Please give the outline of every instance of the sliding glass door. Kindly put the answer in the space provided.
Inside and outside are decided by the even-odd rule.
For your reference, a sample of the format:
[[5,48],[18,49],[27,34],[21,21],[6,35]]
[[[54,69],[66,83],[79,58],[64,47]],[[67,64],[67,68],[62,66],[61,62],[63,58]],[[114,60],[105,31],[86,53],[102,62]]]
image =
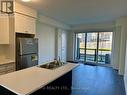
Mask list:
[[100,32],[99,35],[99,40],[98,44],[99,42],[98,56],[98,63],[106,64],[110,64],[111,51],[112,45],[112,32]]
[[75,44],[75,60],[78,61],[84,62],[86,63],[90,62],[91,63],[95,63],[110,64],[111,49],[112,43],[112,32],[89,32],[85,33],[76,33],[75,39],[76,37]]
[[96,63],[97,57],[97,41],[98,33],[85,33],[87,34],[86,43],[86,60],[84,61],[88,62],[91,62]]

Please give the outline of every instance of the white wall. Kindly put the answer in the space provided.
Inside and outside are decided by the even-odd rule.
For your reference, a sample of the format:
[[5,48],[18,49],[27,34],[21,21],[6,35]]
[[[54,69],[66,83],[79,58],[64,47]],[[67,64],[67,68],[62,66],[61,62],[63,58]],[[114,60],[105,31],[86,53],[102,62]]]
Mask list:
[[120,27],[120,30],[119,30],[121,33],[121,39],[120,37],[116,38],[120,40],[120,44],[118,45],[120,45],[120,49],[119,62],[119,73],[120,75],[124,75],[124,81],[126,93],[127,95],[127,17],[125,17],[118,19],[116,22],[116,27]]
[[62,40],[61,50],[62,54],[61,57],[61,61],[66,62],[67,60],[67,32],[63,30],[62,31],[62,36],[61,34]]
[[67,25],[61,22],[55,20],[46,16],[44,16],[40,14],[38,14],[38,20],[43,23],[48,25],[62,29],[69,29],[71,28]]
[[55,36],[56,40],[55,38],[56,42],[55,40],[56,44],[55,42],[56,47],[56,51],[55,54],[56,52],[55,56],[56,58],[60,57],[61,61],[66,62],[64,61],[68,61],[66,60],[67,56],[67,31],[66,31],[62,29],[56,29],[56,38]]
[[62,30],[60,29],[56,29],[56,35],[55,39],[56,37],[55,46],[56,44],[55,51],[55,58],[58,58],[58,55],[61,59],[62,52],[62,48],[61,50],[62,46],[62,43],[61,38],[62,40],[61,34],[62,36]]
[[62,57],[62,31],[66,31],[65,32],[69,29],[71,28],[67,25],[53,19],[45,16],[41,14],[38,14],[37,23],[37,30],[36,28],[37,35],[36,35],[39,39],[39,64],[44,63],[48,61],[50,61],[55,60],[53,59],[58,57],[58,56]]
[[39,64],[40,64],[54,60],[55,56],[55,28],[41,23],[42,22],[37,22],[37,38],[39,38]]
[[72,28],[71,30],[74,31],[78,32],[83,31],[88,31],[86,32],[91,31],[111,31],[112,30],[114,26],[114,22],[104,22],[106,23],[102,23],[90,24],[85,24],[73,27]]
[[114,27],[113,34],[112,47],[112,52],[111,59],[112,67],[115,69],[119,70],[119,60],[120,56],[119,58],[120,54],[120,47],[121,39],[120,41],[121,37],[121,33],[120,30],[121,32],[121,27],[120,26],[118,27]]
[[66,61],[66,56],[67,58],[66,54],[67,50],[66,51],[67,46],[66,43],[67,45],[66,41],[67,37],[66,37],[67,35],[66,34],[67,32],[65,30],[56,28],[56,27],[51,26],[47,24],[42,23],[38,21],[37,24],[37,33],[36,37],[39,38],[39,64],[46,63],[44,62],[49,62],[54,60],[54,58],[58,58],[58,56],[60,57],[61,61]]
[[[121,75],[124,75],[125,63],[125,56],[126,46],[127,34],[126,30],[127,32],[127,17],[123,17],[117,20],[116,21],[116,26],[115,27],[117,32],[120,32],[120,36],[119,34],[118,37],[114,40],[118,40],[119,38],[119,41],[117,42],[121,41],[120,42],[119,44],[117,43],[115,43],[119,45],[119,46],[114,48],[119,48],[119,52],[118,50],[116,54],[119,55],[118,65],[119,67],[118,66],[119,70],[119,74]],[[117,58],[112,59],[115,60],[117,60]]]
[[67,33],[67,61],[73,61],[74,59],[74,32],[70,31]]

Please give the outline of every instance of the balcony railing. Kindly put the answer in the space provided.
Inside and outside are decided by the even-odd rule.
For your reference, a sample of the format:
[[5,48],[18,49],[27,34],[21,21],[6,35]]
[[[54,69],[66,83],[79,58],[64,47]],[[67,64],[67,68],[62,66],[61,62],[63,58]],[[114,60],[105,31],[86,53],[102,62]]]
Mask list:
[[[105,63],[110,64],[110,61],[111,49],[98,49],[98,52],[97,49],[90,48],[86,48],[86,49],[85,51],[85,48],[79,48],[79,51],[77,53],[77,59],[81,60],[83,60],[81,61],[86,60],[86,62],[101,62]],[[86,51],[86,53],[84,52]]]

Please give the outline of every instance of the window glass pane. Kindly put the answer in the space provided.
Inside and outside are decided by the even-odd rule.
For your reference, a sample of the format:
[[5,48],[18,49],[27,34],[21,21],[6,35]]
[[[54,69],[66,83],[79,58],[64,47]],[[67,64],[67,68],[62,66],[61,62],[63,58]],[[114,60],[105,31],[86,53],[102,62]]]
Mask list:
[[100,32],[99,35],[99,44],[98,57],[98,62],[102,63],[106,63],[110,64],[111,48],[112,46],[112,32]]
[[96,57],[97,51],[96,53],[97,49],[97,39],[98,33],[96,32],[92,33],[87,33],[87,37],[86,50],[86,62],[96,62]]
[[84,61],[85,51],[85,33],[77,33],[76,36],[76,59],[80,61]]

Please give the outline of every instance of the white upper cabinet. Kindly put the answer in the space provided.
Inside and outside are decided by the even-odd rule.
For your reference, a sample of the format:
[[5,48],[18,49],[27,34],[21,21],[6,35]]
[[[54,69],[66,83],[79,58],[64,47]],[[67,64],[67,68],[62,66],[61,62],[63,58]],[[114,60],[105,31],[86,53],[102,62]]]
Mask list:
[[30,8],[20,4],[16,2],[15,3],[15,9],[14,7],[15,15],[15,32],[29,34],[36,34],[36,20],[37,14],[36,10]]
[[16,13],[15,14],[15,31],[19,33],[24,33],[31,34],[35,34],[36,32],[35,33],[36,29],[36,20],[34,18],[23,15]]
[[0,44],[9,44],[9,16],[5,14],[1,15],[0,16]]

